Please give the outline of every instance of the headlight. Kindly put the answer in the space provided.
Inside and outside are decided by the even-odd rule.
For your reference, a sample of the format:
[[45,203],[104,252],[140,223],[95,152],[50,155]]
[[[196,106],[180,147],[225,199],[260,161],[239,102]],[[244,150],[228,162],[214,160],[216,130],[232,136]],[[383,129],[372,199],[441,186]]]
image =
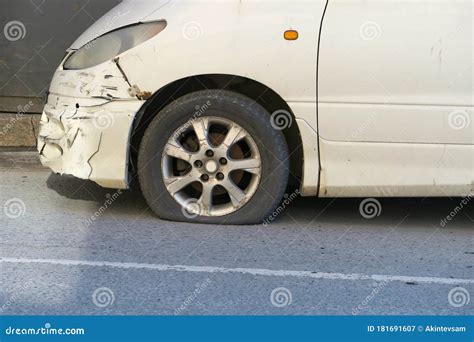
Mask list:
[[157,21],[159,22],[143,23],[118,29],[110,32],[88,43],[73,53],[64,63],[64,69],[76,70],[83,69],[95,66],[113,58],[122,53],[138,45],[155,36],[163,30],[167,25],[165,21]]

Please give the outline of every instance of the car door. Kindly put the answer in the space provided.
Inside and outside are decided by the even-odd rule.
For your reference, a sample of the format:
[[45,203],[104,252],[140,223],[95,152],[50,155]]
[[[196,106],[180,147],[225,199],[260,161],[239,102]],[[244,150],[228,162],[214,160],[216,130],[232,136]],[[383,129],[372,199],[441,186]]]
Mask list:
[[[330,0],[322,27],[319,55],[318,104],[319,133],[321,141],[321,163],[326,172],[321,180],[325,192],[345,196],[347,192],[334,190],[351,187],[350,195],[383,194],[420,195],[431,193],[434,185],[446,186],[441,194],[469,191],[473,177],[473,78],[473,1],[463,0],[398,1],[394,0]],[[400,180],[399,175],[408,171],[408,180]],[[340,174],[337,180],[328,174],[330,170]],[[383,172],[384,178],[376,175]]]

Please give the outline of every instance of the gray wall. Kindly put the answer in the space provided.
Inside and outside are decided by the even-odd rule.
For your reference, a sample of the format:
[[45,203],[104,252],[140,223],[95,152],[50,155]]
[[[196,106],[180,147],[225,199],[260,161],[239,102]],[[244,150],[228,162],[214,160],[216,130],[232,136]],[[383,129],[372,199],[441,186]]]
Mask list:
[[[53,73],[67,49],[76,37],[106,12],[120,2],[119,0],[0,0],[0,111],[9,111],[10,107],[16,108],[15,103],[24,103],[25,97],[42,97],[47,90]],[[25,29],[23,38],[18,39],[5,33],[6,25],[12,21],[19,21],[24,25]]]

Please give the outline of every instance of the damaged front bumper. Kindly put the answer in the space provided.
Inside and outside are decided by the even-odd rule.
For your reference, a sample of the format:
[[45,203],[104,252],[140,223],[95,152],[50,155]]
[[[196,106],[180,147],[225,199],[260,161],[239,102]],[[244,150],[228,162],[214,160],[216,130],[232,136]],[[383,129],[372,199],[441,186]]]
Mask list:
[[122,73],[116,62],[111,61],[100,67],[90,69],[86,72],[82,71],[64,70],[60,67],[56,72],[51,85],[50,93],[42,115],[38,140],[38,149],[42,164],[48,167],[55,173],[72,175],[79,178],[91,180],[104,187],[111,188],[124,189],[128,187],[128,174],[129,146],[131,130],[135,116],[144,103],[135,96],[126,78]]

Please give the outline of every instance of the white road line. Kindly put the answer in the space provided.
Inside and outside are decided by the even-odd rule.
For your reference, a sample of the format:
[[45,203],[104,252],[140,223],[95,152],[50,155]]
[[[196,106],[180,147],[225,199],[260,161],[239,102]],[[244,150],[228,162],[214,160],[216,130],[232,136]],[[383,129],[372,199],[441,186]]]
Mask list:
[[439,284],[450,285],[474,284],[474,279],[463,279],[432,277],[403,276],[391,275],[375,275],[334,273],[303,271],[287,270],[253,269],[255,268],[231,268],[204,266],[171,265],[157,264],[133,263],[98,261],[74,260],[52,259],[42,259],[10,258],[4,257],[0,259],[0,264],[44,264],[70,266],[101,267],[106,267],[124,269],[137,269],[161,271],[189,272],[202,273],[240,274],[249,275],[277,277],[288,277],[351,281],[368,280],[383,282],[409,282]]

